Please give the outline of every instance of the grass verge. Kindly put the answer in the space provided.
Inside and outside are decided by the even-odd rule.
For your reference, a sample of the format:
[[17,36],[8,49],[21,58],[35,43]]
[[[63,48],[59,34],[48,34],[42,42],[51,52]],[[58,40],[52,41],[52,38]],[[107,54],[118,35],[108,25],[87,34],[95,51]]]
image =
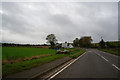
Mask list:
[[40,65],[53,61],[57,59],[62,58],[68,55],[62,54],[58,55],[53,55],[46,57],[32,60],[25,61],[17,63],[11,64],[7,64],[2,66],[2,74],[3,76],[7,76],[7,75],[21,71],[32,68],[32,67],[36,67],[36,66]]
[[97,49],[99,50],[110,53],[115,55],[120,56],[120,51],[117,49]]
[[85,52],[86,52],[86,50],[80,49],[78,53],[72,55],[69,57],[75,58],[79,57],[81,55]]

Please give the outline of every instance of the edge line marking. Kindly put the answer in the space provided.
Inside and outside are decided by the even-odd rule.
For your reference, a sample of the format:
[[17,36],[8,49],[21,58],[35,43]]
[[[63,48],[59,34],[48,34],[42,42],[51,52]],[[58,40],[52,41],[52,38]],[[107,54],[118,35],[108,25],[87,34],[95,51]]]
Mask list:
[[81,57],[86,54],[86,52],[84,53],[76,59],[63,68],[59,71],[53,75],[47,80],[49,80],[53,78],[61,72],[72,64],[76,61]]
[[108,60],[102,56],[101,56],[104,60],[108,62]]

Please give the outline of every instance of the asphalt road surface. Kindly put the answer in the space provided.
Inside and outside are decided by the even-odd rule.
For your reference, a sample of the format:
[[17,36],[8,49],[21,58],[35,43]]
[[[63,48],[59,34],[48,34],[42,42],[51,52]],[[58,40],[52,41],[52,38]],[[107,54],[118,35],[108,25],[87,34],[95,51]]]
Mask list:
[[76,61],[68,67],[63,70],[56,75],[52,78],[53,80],[57,78],[57,79],[60,78],[119,78],[120,74],[119,76],[120,70],[120,64],[119,66],[120,62],[119,64],[120,60],[120,57],[104,52],[94,49],[87,49],[87,52]]

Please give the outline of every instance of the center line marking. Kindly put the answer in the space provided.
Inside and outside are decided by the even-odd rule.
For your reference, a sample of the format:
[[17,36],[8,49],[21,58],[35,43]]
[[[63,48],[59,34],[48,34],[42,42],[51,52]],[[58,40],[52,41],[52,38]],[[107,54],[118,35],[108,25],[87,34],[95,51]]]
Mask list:
[[101,57],[108,62],[108,60],[102,56]]
[[120,70],[120,67],[119,69],[116,65],[112,64],[112,67],[113,65],[116,69]]
[[[99,54],[95,53],[98,55],[106,61],[110,63],[108,60]],[[120,71],[120,68],[113,64],[111,65],[116,68],[116,69]]]

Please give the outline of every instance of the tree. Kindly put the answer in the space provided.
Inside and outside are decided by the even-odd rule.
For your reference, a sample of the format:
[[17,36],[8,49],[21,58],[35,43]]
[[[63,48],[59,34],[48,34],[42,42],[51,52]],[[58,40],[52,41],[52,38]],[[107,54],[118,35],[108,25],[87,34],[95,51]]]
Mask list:
[[100,43],[99,41],[99,45],[101,48],[105,48],[105,43],[103,39],[101,39]]
[[82,47],[90,47],[91,45],[92,40],[91,36],[83,36],[85,37],[81,37],[79,41],[79,45]]
[[74,47],[78,47],[79,45],[79,39],[77,37],[74,41],[73,39],[73,45]]
[[56,36],[54,34],[50,34],[48,35],[47,35],[46,39],[48,44],[49,42],[51,46],[51,48],[55,48],[54,47],[57,41]]

